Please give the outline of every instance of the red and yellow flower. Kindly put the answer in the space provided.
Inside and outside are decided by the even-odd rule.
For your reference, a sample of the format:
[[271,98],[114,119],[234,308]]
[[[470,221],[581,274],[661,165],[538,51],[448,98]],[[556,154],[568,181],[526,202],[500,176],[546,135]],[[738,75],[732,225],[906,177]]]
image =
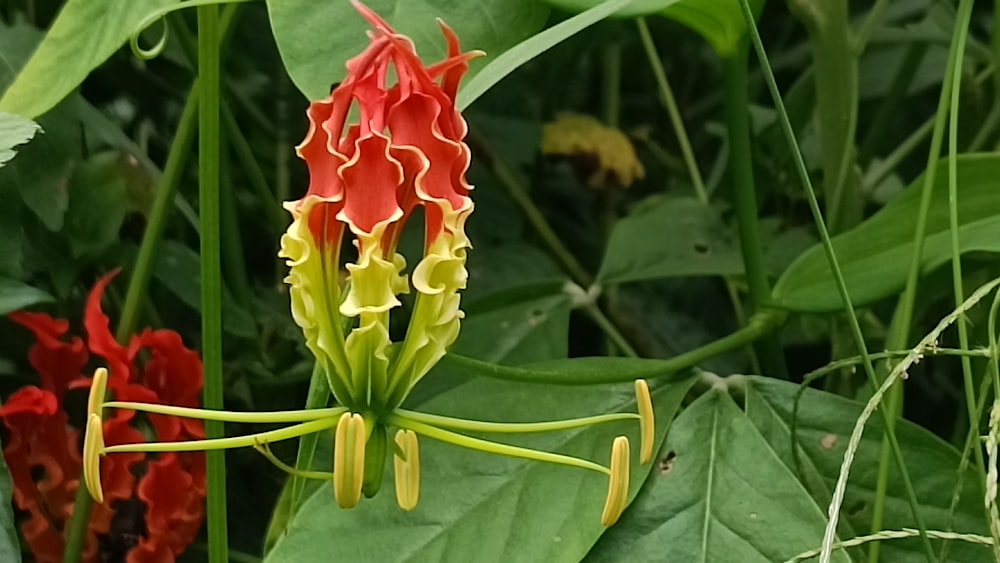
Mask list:
[[[476,52],[462,53],[456,34],[442,22],[440,26],[449,50],[444,61],[427,66],[418,57],[413,42],[363,5],[353,3],[372,27],[368,48],[347,63],[347,76],[326,99],[312,103],[308,110],[309,130],[297,150],[309,169],[310,183],[303,198],[286,204],[293,221],[282,238],[280,255],[288,260],[291,311],[339,406],[299,411],[244,413],[205,410],[126,400],[104,402],[104,377],[96,377],[91,393],[84,456],[84,474],[91,494],[99,499],[106,474],[98,459],[109,454],[254,447],[295,476],[330,480],[339,506],[349,508],[378,491],[387,455],[393,454],[397,500],[403,509],[412,510],[419,500],[419,435],[472,449],[588,469],[609,476],[609,490],[602,522],[611,526],[627,504],[630,442],[622,435],[613,442],[610,468],[592,461],[472,438],[462,432],[503,433],[555,431],[638,418],[642,434],[641,461],[649,462],[653,447],[652,409],[645,381],[635,383],[639,413],[616,413],[563,421],[531,423],[489,423],[414,412],[400,408],[409,392],[445,354],[457,337],[462,317],[459,292],[467,282],[465,223],[473,209],[466,173],[470,163],[466,123],[456,106],[458,86]],[[214,440],[112,445],[101,425],[106,408],[214,420],[297,424],[257,434]],[[332,473],[289,468],[269,452],[267,443],[336,428]],[[424,252],[411,267],[397,249],[403,228],[420,207],[424,221]],[[400,309],[400,294],[416,292],[405,338],[393,343],[388,330],[390,314]],[[345,237],[356,247],[356,258],[346,264],[347,282],[341,282],[341,251]],[[393,429],[395,446],[388,445]]]

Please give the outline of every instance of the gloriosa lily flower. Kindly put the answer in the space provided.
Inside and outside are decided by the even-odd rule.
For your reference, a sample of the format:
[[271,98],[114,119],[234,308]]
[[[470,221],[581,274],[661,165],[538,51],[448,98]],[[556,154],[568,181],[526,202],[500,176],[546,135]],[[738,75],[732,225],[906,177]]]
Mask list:
[[[467,285],[466,252],[470,245],[463,226],[473,207],[465,177],[471,154],[464,140],[468,128],[455,103],[459,83],[477,52],[462,53],[455,32],[439,21],[448,46],[448,57],[437,65],[423,66],[410,39],[394,31],[383,19],[356,1],[354,5],[373,27],[367,49],[347,63],[347,78],[327,98],[308,107],[309,131],[297,150],[308,166],[311,182],[304,198],[285,204],[294,219],[281,241],[281,256],[287,258],[292,311],[339,407],[268,413],[235,413],[126,402],[104,402],[103,378],[95,377],[90,405],[85,464],[88,485],[95,496],[100,494],[99,456],[118,452],[169,451],[253,446],[294,476],[332,480],[336,502],[346,509],[378,491],[387,454],[393,454],[397,501],[404,510],[414,509],[419,497],[419,435],[483,451],[595,470],[611,478],[602,522],[612,525],[628,501],[629,440],[621,435],[613,442],[610,467],[573,457],[491,442],[462,434],[556,431],[627,419],[641,421],[643,463],[652,457],[653,423],[649,391],[644,380],[635,383],[640,413],[617,413],[564,421],[510,424],[473,421],[408,411],[400,408],[410,391],[444,355],[458,335],[461,318],[459,291]],[[244,437],[143,445],[105,446],[100,428],[104,407],[198,418],[242,422],[296,422],[292,426]],[[269,453],[267,443],[335,428],[333,472],[300,471],[289,467]],[[404,226],[419,205],[424,210],[425,252],[407,278],[405,258],[395,251]],[[411,287],[417,293],[406,335],[402,342],[390,342],[388,317]],[[357,260],[347,264],[348,283],[340,281],[341,245],[348,232],[357,250]],[[393,446],[388,445],[390,429],[396,429]],[[353,110],[359,121],[347,124]]]

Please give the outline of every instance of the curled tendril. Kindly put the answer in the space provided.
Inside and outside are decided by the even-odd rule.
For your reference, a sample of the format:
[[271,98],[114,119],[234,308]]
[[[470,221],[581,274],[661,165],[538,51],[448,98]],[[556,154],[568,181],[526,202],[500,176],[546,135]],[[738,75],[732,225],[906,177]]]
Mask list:
[[[138,24],[129,39],[129,45],[134,55],[141,60],[150,60],[159,56],[165,49],[169,35],[169,26],[165,20],[165,16],[172,12],[188,8],[203,6],[249,2],[253,0],[189,0],[155,10],[146,15]],[[158,41],[151,48],[144,48],[139,45],[139,37],[145,31],[163,19],[163,31]]]

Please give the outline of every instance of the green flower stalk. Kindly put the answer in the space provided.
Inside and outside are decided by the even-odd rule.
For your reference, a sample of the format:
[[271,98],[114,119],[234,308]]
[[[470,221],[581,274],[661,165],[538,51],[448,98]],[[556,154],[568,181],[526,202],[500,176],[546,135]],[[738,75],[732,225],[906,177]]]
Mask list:
[[[640,458],[644,464],[651,460],[654,434],[652,405],[646,382],[636,381],[638,413],[617,413],[570,420],[519,424],[474,421],[408,411],[401,407],[411,390],[445,354],[460,332],[460,292],[467,284],[466,251],[471,247],[463,226],[474,208],[465,176],[472,156],[465,142],[467,124],[455,105],[458,86],[476,52],[463,53],[452,29],[439,22],[449,49],[445,61],[425,67],[409,38],[396,32],[376,14],[356,1],[354,5],[373,27],[367,49],[347,63],[348,74],[327,99],[312,103],[308,110],[310,129],[296,151],[310,169],[310,186],[302,199],[284,204],[294,220],[281,240],[280,256],[288,260],[292,318],[303,330],[306,344],[325,373],[338,407],[297,411],[242,413],[104,400],[107,373],[99,369],[92,384],[84,458],[87,488],[96,499],[101,495],[99,457],[119,452],[160,452],[253,447],[294,476],[331,480],[337,504],[346,509],[379,492],[387,455],[393,452],[397,502],[405,511],[416,508],[420,493],[419,436],[491,453],[560,464],[596,471],[609,477],[609,492],[601,522],[610,527],[627,505],[630,449],[627,437],[619,436],[613,443],[610,467],[579,458],[493,442],[465,434],[560,431],[620,420],[639,420],[642,438]],[[104,446],[100,420],[105,407],[208,420],[293,424],[287,427],[247,436],[192,441]],[[268,451],[268,443],[334,428],[333,472],[297,471],[278,460]],[[407,275],[407,259],[396,251],[400,234],[418,206],[424,214],[424,252]],[[389,315],[401,305],[399,295],[415,291],[413,312],[403,341],[390,341]],[[357,247],[357,260],[346,264],[346,281],[341,276],[341,247],[345,236]]]

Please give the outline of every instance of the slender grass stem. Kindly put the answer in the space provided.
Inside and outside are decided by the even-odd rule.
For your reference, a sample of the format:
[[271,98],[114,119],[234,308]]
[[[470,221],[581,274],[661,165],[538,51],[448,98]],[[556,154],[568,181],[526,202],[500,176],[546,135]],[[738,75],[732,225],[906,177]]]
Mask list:
[[691,146],[690,141],[662,63],[644,17],[638,17],[636,21],[641,41],[650,64],[651,69],[657,82],[662,100],[665,105],[676,136],[693,186],[699,200],[706,204],[709,200],[708,193]]
[[[791,150],[797,173],[802,184],[841,298],[851,331],[861,356],[867,377],[874,392],[880,386],[841,270],[831,243],[829,234],[812,184],[779,91],[751,11],[748,0],[740,0],[741,9],[766,82],[779,116],[779,122]],[[886,429],[886,437],[899,470],[912,514],[919,530],[928,561],[937,561],[926,532],[927,528],[924,522],[914,488],[889,416],[880,409]],[[828,517],[834,521],[839,517],[839,513],[831,512]],[[829,563],[829,553],[825,553],[822,563]]]

